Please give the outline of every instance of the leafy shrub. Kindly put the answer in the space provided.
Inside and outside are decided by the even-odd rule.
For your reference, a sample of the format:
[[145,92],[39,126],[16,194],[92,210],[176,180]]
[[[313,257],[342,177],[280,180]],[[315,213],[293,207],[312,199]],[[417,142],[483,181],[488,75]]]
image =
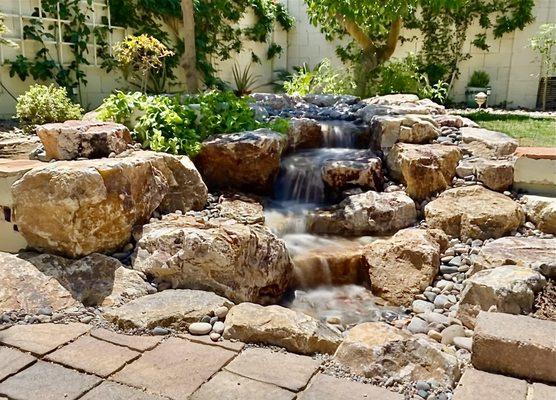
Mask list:
[[474,71],[469,81],[468,86],[471,87],[486,87],[489,85],[490,81],[490,77],[488,73],[484,71],[478,70],[479,71]]
[[59,88],[52,85],[48,86],[40,85],[32,85],[27,92],[18,97],[16,107],[16,115],[25,131],[29,133],[38,125],[75,119],[80,119],[83,111],[79,105],[72,103],[68,96],[65,88]]
[[384,95],[388,94],[403,93],[419,94],[423,87],[422,82],[421,75],[418,70],[417,60],[414,56],[410,55],[403,59],[395,59],[388,62],[377,69],[374,77],[368,84],[366,91],[366,96]]
[[424,85],[420,91],[419,96],[422,98],[428,98],[434,101],[439,104],[444,104],[448,101],[449,87],[450,87],[448,83],[441,80],[431,86],[426,75],[422,75],[422,79],[424,83]]
[[287,94],[298,94],[303,96],[309,94],[354,94],[356,87],[352,74],[348,71],[341,71],[333,68],[329,59],[325,59],[311,70],[307,65],[299,67],[293,75],[290,80],[284,82],[283,86]]
[[196,155],[200,148],[200,142],[211,135],[238,132],[266,127],[282,133],[287,132],[289,125],[288,121],[282,119],[266,122],[261,122],[255,119],[255,112],[250,108],[248,99],[236,97],[233,92],[210,91],[199,95],[175,96],[148,96],[141,93],[126,94],[121,92],[112,95],[106,99],[100,108],[98,116],[100,120],[110,120],[124,124],[133,131],[136,140],[140,141],[145,148],[177,154]]

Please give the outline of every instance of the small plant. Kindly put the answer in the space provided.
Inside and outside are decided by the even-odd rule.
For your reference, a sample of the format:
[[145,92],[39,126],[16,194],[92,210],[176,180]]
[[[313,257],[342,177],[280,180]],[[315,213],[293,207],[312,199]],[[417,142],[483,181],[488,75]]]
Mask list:
[[428,98],[434,101],[439,104],[445,104],[448,99],[449,92],[450,86],[447,82],[440,80],[434,85],[430,85],[429,81],[426,75],[422,74],[422,80],[424,84],[422,89],[419,94],[421,98]]
[[4,22],[4,17],[0,13],[0,45],[3,45],[11,47],[17,47],[17,44],[3,37],[5,34],[9,32]]
[[349,72],[339,71],[332,67],[330,60],[325,59],[312,69],[305,65],[297,69],[291,80],[284,82],[284,88],[287,94],[298,94],[303,96],[309,94],[354,94],[356,86],[352,76]]
[[[140,89],[144,94],[147,90],[148,83],[154,73],[160,71],[164,73],[165,69],[165,58],[174,55],[174,52],[170,51],[165,45],[155,38],[144,34],[137,36],[129,35],[121,42],[117,43],[114,47],[115,58],[119,63],[126,80],[134,79],[140,82]],[[153,88],[157,92],[162,88]],[[164,86],[164,79],[162,84]]]
[[251,64],[248,65],[242,70],[237,63],[233,66],[232,70],[234,81],[236,88],[234,92],[237,96],[242,96],[250,94],[255,90],[265,85],[256,85],[257,81],[262,77],[259,75],[254,75],[251,71]]
[[52,85],[48,86],[40,85],[32,85],[27,92],[17,98],[16,112],[16,116],[19,120],[24,130],[28,133],[32,132],[37,125],[56,122],[63,122],[67,120],[80,119],[83,111],[79,105],[72,103],[68,96],[66,88],[59,88]]
[[488,86],[490,82],[490,77],[488,73],[484,71],[480,70],[476,70],[478,71],[474,71],[469,81],[468,86],[469,87],[474,87],[483,88],[488,87]]
[[369,91],[368,95],[383,95],[395,93],[407,93],[418,94],[422,87],[418,70],[416,59],[412,54],[405,58],[397,60],[397,59],[390,61],[378,69],[378,77],[374,85],[371,83],[371,87],[375,87]]
[[548,89],[548,78],[556,72],[556,61],[553,49],[556,45],[556,24],[544,24],[539,27],[539,32],[530,39],[530,47],[539,54],[541,60],[542,66],[543,89],[542,96],[542,110],[546,111],[546,101]]

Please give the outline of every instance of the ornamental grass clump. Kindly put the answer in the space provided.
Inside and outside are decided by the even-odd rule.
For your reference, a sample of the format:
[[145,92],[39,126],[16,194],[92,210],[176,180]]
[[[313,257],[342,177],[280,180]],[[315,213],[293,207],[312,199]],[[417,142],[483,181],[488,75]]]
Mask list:
[[22,128],[26,133],[32,133],[37,125],[41,125],[46,123],[63,122],[69,120],[81,119],[83,111],[80,105],[73,103],[67,95],[67,90],[53,85],[48,86],[42,85],[32,85],[27,92],[17,98],[16,111],[16,116],[19,120]]

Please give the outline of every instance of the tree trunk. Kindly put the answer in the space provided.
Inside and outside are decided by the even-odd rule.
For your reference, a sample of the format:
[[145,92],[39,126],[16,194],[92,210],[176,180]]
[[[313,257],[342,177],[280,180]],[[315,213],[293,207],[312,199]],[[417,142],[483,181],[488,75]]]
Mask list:
[[198,77],[196,65],[196,55],[195,32],[194,12],[193,5],[193,0],[181,0],[181,4],[183,16],[184,44],[184,53],[181,64],[185,71],[185,78],[188,92],[193,93],[197,92],[199,87],[198,82]]

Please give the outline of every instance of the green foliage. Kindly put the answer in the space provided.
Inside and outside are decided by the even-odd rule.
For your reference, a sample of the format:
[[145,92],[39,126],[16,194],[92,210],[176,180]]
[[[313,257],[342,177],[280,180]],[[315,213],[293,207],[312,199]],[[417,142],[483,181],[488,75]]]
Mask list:
[[303,96],[310,93],[315,94],[354,94],[356,86],[352,76],[349,71],[341,71],[332,67],[330,60],[325,59],[312,69],[305,65],[297,69],[291,78],[283,83],[284,90],[289,94],[298,94]]
[[419,94],[421,98],[426,98],[430,99],[439,104],[444,104],[448,101],[449,89],[449,84],[446,82],[440,80],[435,84],[431,86],[426,75],[422,74],[421,77],[424,82],[424,85]]
[[249,64],[245,67],[242,70],[237,63],[233,66],[232,70],[235,86],[236,88],[235,93],[237,96],[241,96],[249,94],[254,90],[262,86],[263,85],[256,85],[257,81],[262,76],[258,75],[254,75],[251,71],[251,64]]
[[26,132],[30,132],[38,125],[75,119],[80,119],[83,111],[80,106],[72,103],[68,96],[65,88],[58,88],[53,85],[48,86],[40,85],[32,85],[27,92],[17,98],[16,115]]
[[[129,35],[125,39],[114,46],[114,53],[125,78],[132,81],[134,80],[140,82],[140,91],[146,92],[149,80],[151,80],[151,92],[160,93],[165,89],[165,81],[164,68],[166,58],[175,55],[167,47],[155,38],[145,34],[137,36]],[[157,75],[152,73],[162,71],[163,81],[156,79]]]
[[[210,1],[194,0],[197,69],[202,73],[206,85],[210,87],[218,87],[223,85],[217,77],[213,61],[222,61],[230,59],[235,53],[241,51],[246,41],[250,40],[263,43],[269,42],[276,23],[286,30],[293,28],[294,20],[288,13],[284,5],[274,0],[214,0]],[[157,38],[177,54],[172,59],[173,63],[167,64],[168,76],[170,76],[171,70],[178,65],[179,58],[183,53],[183,43],[179,29],[182,18],[180,0],[110,0],[110,7],[113,25],[132,28],[139,34],[146,33]],[[253,25],[245,27],[240,26],[239,22],[251,10],[257,19]],[[281,47],[271,42],[267,55],[272,58],[281,52]],[[173,37],[161,29],[162,21],[174,28]]]
[[3,16],[0,13],[0,45],[3,45],[13,47],[17,47],[17,46],[14,42],[4,38],[3,36],[7,33],[8,33],[8,29],[5,24]]
[[286,133],[289,126],[287,121],[280,119],[266,123],[257,121],[247,99],[237,97],[231,92],[210,91],[203,94],[183,96],[148,96],[141,93],[126,94],[121,92],[112,95],[105,100],[99,111],[99,118],[125,124],[133,131],[135,139],[141,142],[145,148],[177,154],[187,154],[193,157],[199,150],[201,141],[212,135],[230,133],[267,127],[282,133]]
[[469,88],[470,87],[488,87],[488,86],[490,82],[490,77],[488,73],[484,71],[480,70],[476,70],[478,71],[474,71],[468,83]]
[[378,69],[378,77],[374,80],[370,82],[370,86],[367,91],[366,95],[383,95],[395,93],[407,93],[418,94],[422,88],[415,57],[409,56],[404,59],[398,60],[394,59],[389,61]]

